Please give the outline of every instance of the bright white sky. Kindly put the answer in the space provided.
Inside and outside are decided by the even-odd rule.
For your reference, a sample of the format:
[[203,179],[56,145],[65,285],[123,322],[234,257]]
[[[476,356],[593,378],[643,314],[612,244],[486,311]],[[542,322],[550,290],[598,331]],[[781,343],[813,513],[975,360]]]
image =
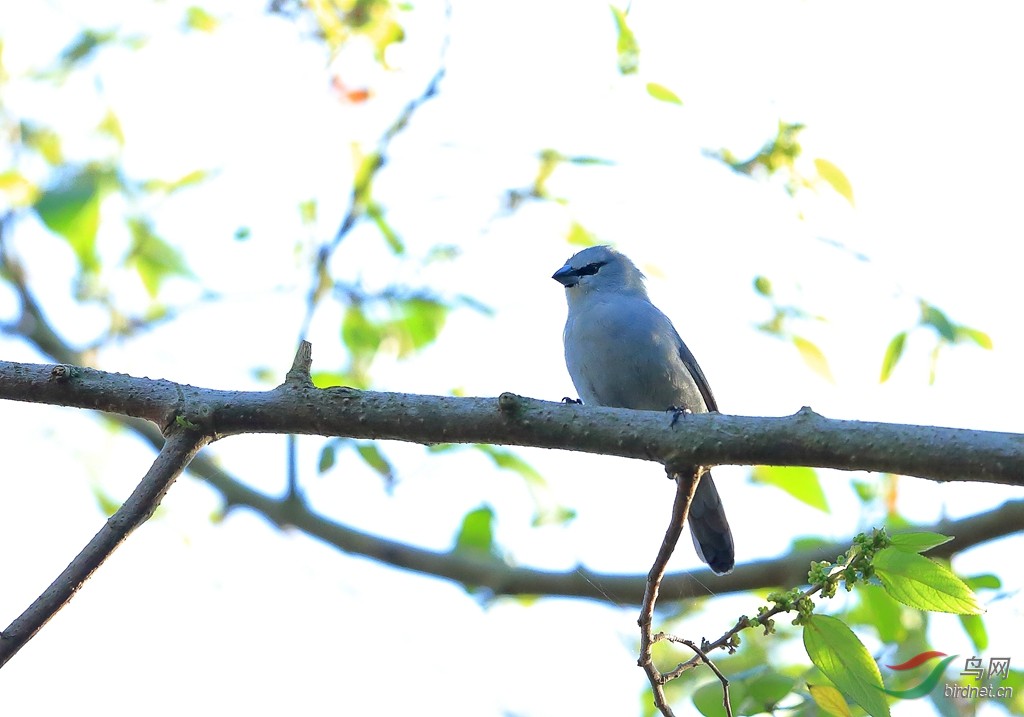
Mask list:
[[[835,417],[1021,431],[1013,388],[1024,356],[1018,317],[1024,112],[1019,91],[1021,10],[1013,2],[966,6],[929,3],[633,3],[631,21],[642,48],[640,77],[621,79],[614,70],[614,28],[604,3],[528,0],[515,3],[454,3],[448,73],[440,97],[423,107],[400,140],[375,190],[415,256],[442,242],[462,246],[462,258],[415,273],[396,265],[372,230],[354,232],[335,257],[335,274],[373,286],[399,281],[472,296],[495,308],[493,319],[461,311],[433,349],[409,362],[383,361],[374,371],[381,389],[493,396],[505,390],[554,400],[572,392],[561,358],[562,291],[549,277],[572,251],[561,238],[574,218],[630,254],[651,276],[651,291],[701,361],[725,412],[783,416],[805,405]],[[548,599],[526,609],[509,600],[483,609],[457,586],[396,571],[275,530],[248,512],[211,526],[217,500],[201,483],[185,477],[173,489],[159,518],[132,537],[74,599],[0,674],[5,715],[80,713],[232,713],[522,715],[637,714],[644,682],[635,661],[635,611]],[[352,137],[370,139],[434,70],[442,29],[440,5],[424,0],[408,20],[409,41],[390,58],[403,72],[384,76],[356,52],[334,66],[354,86],[368,81],[380,98],[359,109],[334,100],[320,47],[299,41],[294,27],[233,3],[206,3],[225,22],[214,36],[162,32],[184,16],[185,3],[22,3],[0,0],[4,61],[11,75],[46,64],[86,24],[161,34],[140,52],[106,53],[98,65],[105,97],[120,116],[129,142],[124,164],[134,176],[171,178],[200,167],[220,170],[217,179],[154,210],[163,235],[184,249],[201,282],[231,298],[103,354],[103,368],[221,388],[257,388],[253,366],[288,369],[308,280],[295,242],[332,235],[347,196]],[[435,549],[447,549],[463,513],[485,502],[499,507],[499,539],[518,563],[545,568],[645,572],[660,540],[672,490],[655,465],[538,450],[523,452],[580,517],[568,528],[529,529],[532,506],[521,482],[472,453],[428,461],[416,446],[387,446],[402,481],[391,498],[365,469],[348,462],[323,478],[314,474],[318,439],[304,439],[303,481],[316,506],[355,527]],[[0,418],[6,430],[0,533],[0,621],[5,625],[43,589],[102,523],[89,485],[123,498],[150,464],[151,452],[126,436],[111,436],[86,415],[47,407],[3,403]],[[715,471],[734,527],[740,561],[781,554],[796,534],[824,534],[839,539],[867,526],[844,475],[823,473],[833,513],[827,516],[747,481],[745,469]],[[777,120],[805,122],[805,161],[822,156],[839,165],[854,185],[856,209],[827,191],[788,198],[779,186],[737,177],[700,152],[725,146],[745,157],[773,133]],[[26,224],[15,237],[52,317],[71,340],[88,341],[102,326],[102,315],[69,299],[73,260],[60,241]],[[916,297],[927,298],[958,321],[991,333],[996,351],[961,348],[943,354],[935,387],[927,387],[928,337],[915,335],[892,382],[876,384],[885,342],[916,319]],[[756,273],[771,277],[783,298],[830,319],[799,328],[825,350],[837,380],[833,385],[808,372],[790,346],[752,330],[769,309],[749,288]],[[9,88],[3,102],[81,136],[102,114],[88,80],[53,95],[20,83]],[[902,506],[909,518],[926,521],[992,508],[1018,492],[983,486],[940,486],[907,479]],[[616,167],[559,170],[551,189],[573,201],[501,215],[501,192],[533,179],[538,149],[612,158]],[[234,438],[210,449],[237,475],[263,490],[280,491],[284,478],[284,438]],[[1024,588],[1019,537],[967,552],[954,565],[964,575],[996,570],[1012,591]],[[1017,597],[989,605],[990,655],[1018,655],[1022,605]],[[337,311],[325,309],[313,327],[315,367],[338,367]],[[754,602],[733,600],[693,619],[692,636],[715,636]],[[955,619],[936,618],[932,647],[952,654],[972,651]],[[655,102],[642,89],[648,80],[668,85],[684,99],[683,108]],[[322,218],[315,230],[299,227],[296,206],[312,196]],[[22,345],[4,339],[0,349],[7,360],[40,360]],[[112,277],[124,301],[144,301],[128,278]],[[687,543],[672,563],[676,570],[698,565]],[[871,257],[865,264],[819,240],[824,237]],[[102,238],[113,257],[124,239],[113,232]],[[0,316],[11,316],[14,298],[0,291]],[[172,286],[168,298],[189,300],[193,287]],[[247,243],[230,238],[241,225],[253,228]],[[893,714],[916,714],[923,705],[907,703]]]

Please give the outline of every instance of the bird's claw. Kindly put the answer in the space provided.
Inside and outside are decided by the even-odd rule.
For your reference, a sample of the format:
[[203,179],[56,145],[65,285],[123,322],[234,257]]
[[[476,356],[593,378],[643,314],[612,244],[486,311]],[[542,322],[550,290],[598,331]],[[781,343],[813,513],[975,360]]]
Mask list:
[[578,399],[573,399],[567,396],[562,398],[561,403],[568,405],[577,404],[582,405],[582,400]]
[[684,407],[672,406],[668,409],[673,415],[670,423],[670,427],[674,427],[680,418],[692,413],[690,409]]

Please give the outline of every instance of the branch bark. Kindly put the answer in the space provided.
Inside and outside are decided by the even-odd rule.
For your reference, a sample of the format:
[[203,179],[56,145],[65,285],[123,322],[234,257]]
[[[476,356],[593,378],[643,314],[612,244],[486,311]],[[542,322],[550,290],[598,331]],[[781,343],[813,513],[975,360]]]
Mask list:
[[0,634],[0,667],[12,657],[69,601],[83,584],[130,534],[150,517],[171,485],[198,450],[209,442],[209,437],[187,430],[179,429],[171,433],[151,467],[135,490],[68,566],[36,600]]
[[698,414],[672,424],[668,413],[554,403],[504,393],[496,399],[372,392],[340,387],[321,389],[292,380],[270,391],[224,391],[64,365],[41,365],[0,361],[0,398],[93,409],[151,420],[163,429],[180,419],[218,438],[245,433],[309,434],[431,443],[484,443],[554,448],[656,461],[668,465],[787,465],[892,472],[940,481],[972,481],[1024,486],[1024,435],[950,428],[826,419],[805,407],[792,416],[777,418]]

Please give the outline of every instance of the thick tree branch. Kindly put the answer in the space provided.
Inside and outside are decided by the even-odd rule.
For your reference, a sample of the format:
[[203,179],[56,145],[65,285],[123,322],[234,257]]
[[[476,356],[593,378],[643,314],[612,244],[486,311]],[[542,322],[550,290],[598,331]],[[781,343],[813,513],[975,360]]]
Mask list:
[[218,438],[245,433],[307,434],[436,443],[484,443],[555,448],[648,460],[677,465],[788,465],[891,472],[942,481],[975,481],[1024,486],[1024,436],[1008,433],[827,419],[806,408],[789,417],[769,418],[698,414],[672,424],[668,413],[552,403],[506,393],[495,399],[370,392],[341,387],[321,389],[294,380],[268,391],[224,391],[63,365],[26,364],[0,361],[0,399],[89,408],[147,419],[162,427],[183,419]]
[[15,654],[68,602],[87,579],[131,533],[151,516],[172,483],[199,449],[209,442],[208,437],[187,430],[179,429],[171,433],[146,475],[129,497],[71,563],[35,601],[0,634],[0,667]]
[[[359,531],[324,516],[305,503],[286,497],[279,498],[261,493],[237,481],[205,453],[197,456],[189,465],[189,472],[203,479],[222,495],[229,508],[251,508],[277,526],[292,526],[344,552],[363,556],[388,565],[476,587],[495,595],[536,595],[584,598],[621,604],[639,605],[646,591],[647,574],[617,574],[594,572],[582,567],[565,571],[549,571],[511,566],[499,560],[444,551],[433,551]],[[788,587],[805,583],[810,562],[831,560],[849,548],[850,540],[823,544],[819,549],[739,565],[728,575],[716,576],[708,569],[668,574],[662,579],[662,598],[673,600],[707,597],[710,585],[718,595],[752,590]],[[946,558],[982,543],[1024,530],[1024,499],[967,518],[907,528],[956,536],[954,540],[930,550],[929,557]],[[135,430],[159,450],[163,438],[149,422],[114,416],[114,420]]]

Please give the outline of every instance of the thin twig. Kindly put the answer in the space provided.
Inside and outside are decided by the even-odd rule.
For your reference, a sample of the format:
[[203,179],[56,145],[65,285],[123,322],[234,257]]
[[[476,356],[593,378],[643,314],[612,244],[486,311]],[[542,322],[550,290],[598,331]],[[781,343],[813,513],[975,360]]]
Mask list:
[[209,436],[178,428],[170,435],[148,471],[131,495],[48,588],[0,635],[0,667],[15,654],[68,602],[92,574],[132,532],[150,517],[175,479],[182,471],[199,449],[209,442]]
[[638,663],[644,670],[652,686],[655,705],[665,717],[673,717],[674,713],[667,702],[664,691],[665,679],[653,661],[652,651],[655,637],[652,633],[652,625],[657,600],[663,578],[667,570],[667,565],[677,544],[688,515],[693,496],[700,479],[700,469],[676,474],[676,490],[670,522],[648,577],[638,623],[641,629],[641,642]]

